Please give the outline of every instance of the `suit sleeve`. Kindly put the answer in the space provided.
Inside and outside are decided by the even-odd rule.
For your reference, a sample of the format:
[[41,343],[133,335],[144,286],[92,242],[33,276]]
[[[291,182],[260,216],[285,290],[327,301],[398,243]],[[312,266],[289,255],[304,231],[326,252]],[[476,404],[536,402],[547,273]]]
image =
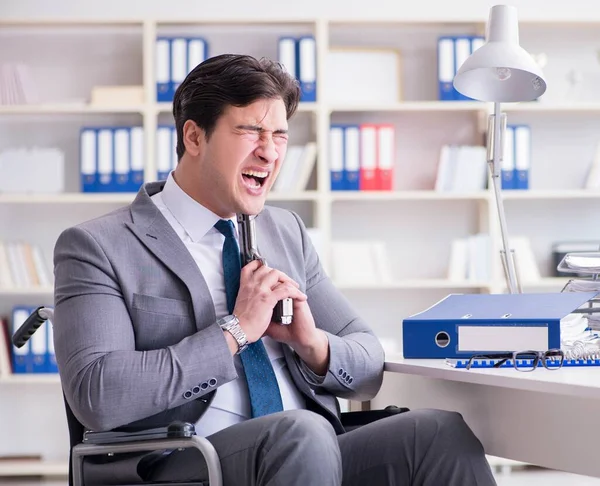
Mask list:
[[358,315],[344,295],[336,288],[321,266],[318,256],[304,225],[298,215],[294,215],[300,227],[306,273],[306,292],[309,305],[317,326],[327,334],[330,354],[329,365],[325,376],[316,375],[297,357],[303,375],[313,389],[326,391],[341,398],[363,401],[370,400],[378,393],[383,379],[384,351],[378,339],[364,320]]
[[85,426],[93,430],[108,430],[146,418],[184,404],[237,377],[233,359],[223,359],[231,356],[223,333],[218,326],[210,326],[183,339],[174,345],[159,349],[144,351],[136,351],[133,325],[114,270],[100,245],[89,232],[79,226],[63,231],[56,244],[54,256],[55,272],[55,304],[54,331],[55,351],[65,397],[78,420]]

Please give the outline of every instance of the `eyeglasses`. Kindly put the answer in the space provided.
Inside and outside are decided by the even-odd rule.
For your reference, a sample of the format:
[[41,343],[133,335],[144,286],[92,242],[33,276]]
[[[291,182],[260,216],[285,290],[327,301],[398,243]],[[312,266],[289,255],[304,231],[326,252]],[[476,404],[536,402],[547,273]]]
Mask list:
[[469,360],[466,366],[466,370],[472,367],[484,367],[478,362],[484,360],[492,360],[496,361],[493,365],[494,368],[507,367],[513,367],[519,371],[532,371],[541,365],[550,370],[556,370],[562,367],[564,359],[564,352],[560,349],[550,349],[546,351],[538,351],[530,350],[507,353],[473,355]]

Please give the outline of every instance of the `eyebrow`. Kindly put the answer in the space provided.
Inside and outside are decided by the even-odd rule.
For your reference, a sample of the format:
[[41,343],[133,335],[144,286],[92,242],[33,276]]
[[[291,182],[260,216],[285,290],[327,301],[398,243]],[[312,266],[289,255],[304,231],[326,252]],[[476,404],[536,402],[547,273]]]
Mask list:
[[[251,131],[259,132],[260,133],[265,131],[265,129],[259,126],[255,125],[239,125],[235,127],[237,129]],[[289,130],[285,129],[278,129],[273,131],[274,134],[287,134]]]

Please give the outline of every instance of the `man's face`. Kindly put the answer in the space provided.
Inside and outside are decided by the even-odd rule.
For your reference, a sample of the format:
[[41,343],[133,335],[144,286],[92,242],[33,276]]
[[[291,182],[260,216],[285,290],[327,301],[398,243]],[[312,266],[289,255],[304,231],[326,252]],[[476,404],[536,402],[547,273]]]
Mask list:
[[268,193],[278,173],[286,153],[288,138],[287,130],[288,126],[284,102],[280,99],[257,101],[246,107],[228,107],[218,121],[208,142],[204,143],[198,167],[199,172],[200,190],[198,195],[202,203],[221,217],[229,217],[236,213],[257,214],[262,210]]

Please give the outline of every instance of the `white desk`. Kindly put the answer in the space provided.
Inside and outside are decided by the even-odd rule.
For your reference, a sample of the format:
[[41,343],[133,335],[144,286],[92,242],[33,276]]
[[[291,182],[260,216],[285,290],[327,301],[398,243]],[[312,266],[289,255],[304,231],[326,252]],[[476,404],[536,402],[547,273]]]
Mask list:
[[459,411],[483,444],[487,454],[584,475],[600,477],[600,367],[565,368],[554,371],[540,369],[526,373],[510,369],[454,369],[441,360],[423,360],[388,357],[386,360],[384,386],[388,393],[394,386],[398,397],[393,403],[411,408],[436,408]]

